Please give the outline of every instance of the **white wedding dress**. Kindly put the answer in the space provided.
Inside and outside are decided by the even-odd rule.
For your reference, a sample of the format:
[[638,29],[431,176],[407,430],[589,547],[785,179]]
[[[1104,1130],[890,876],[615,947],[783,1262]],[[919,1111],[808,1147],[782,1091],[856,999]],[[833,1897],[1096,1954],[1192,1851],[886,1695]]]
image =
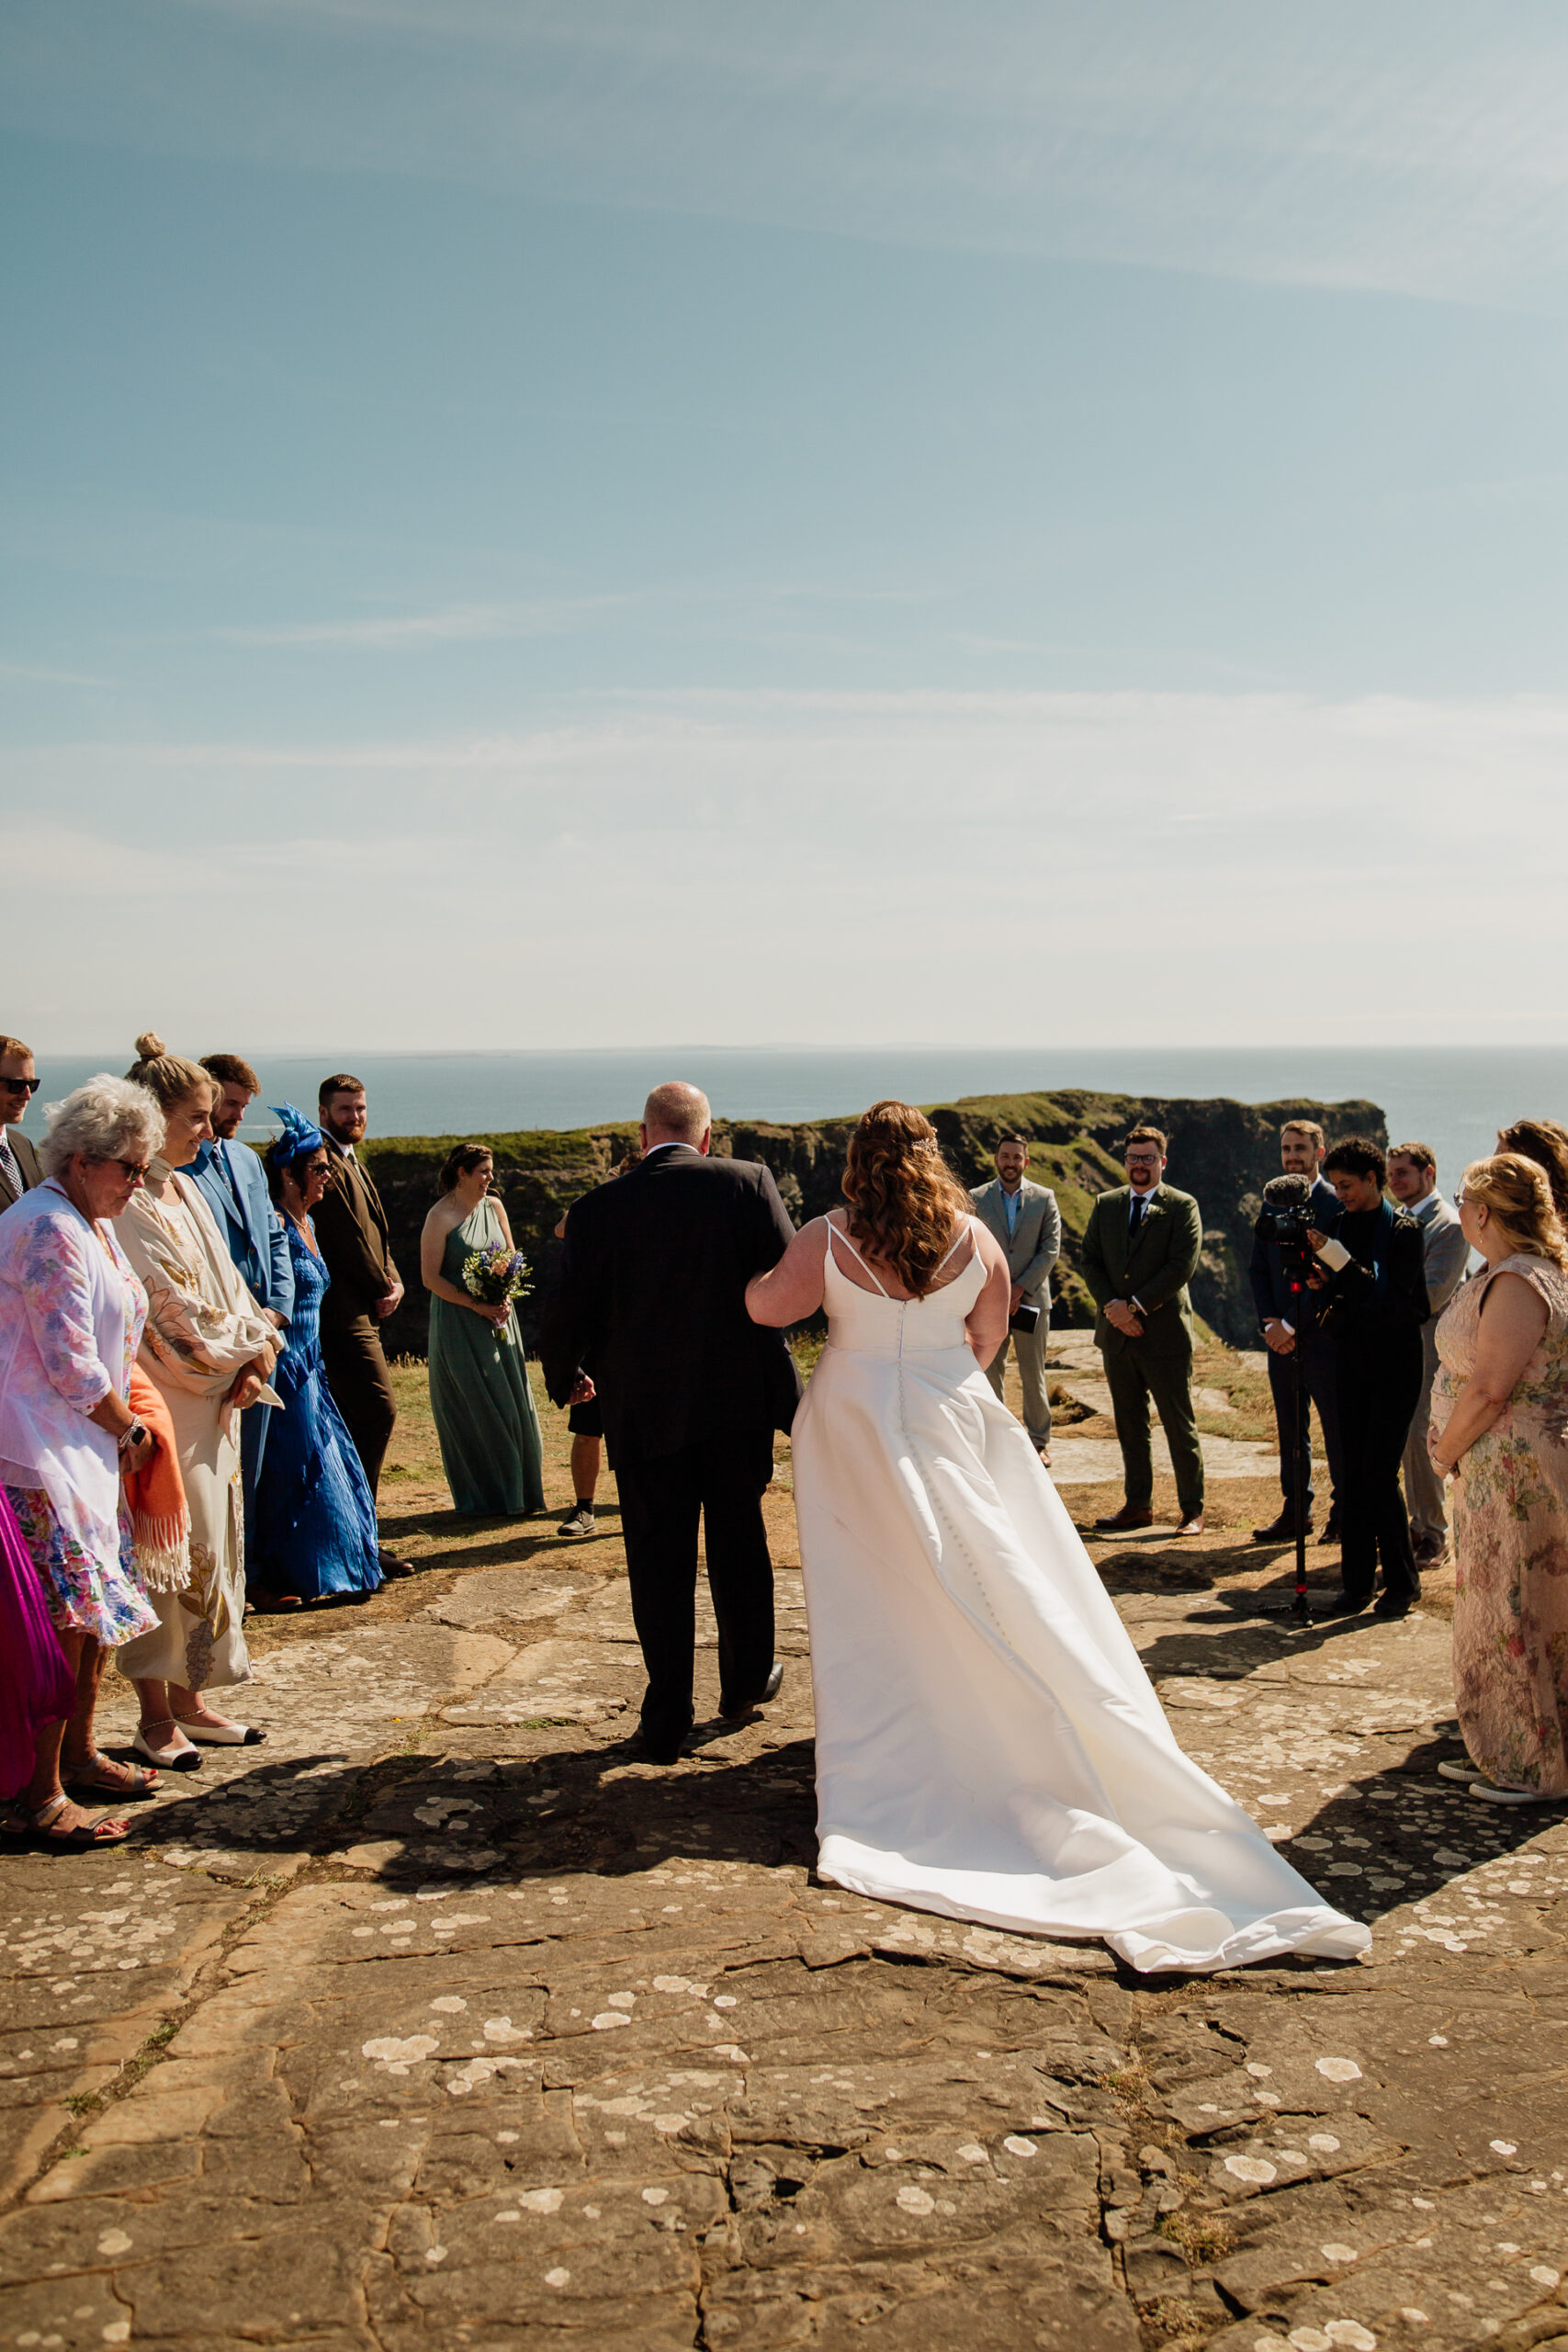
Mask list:
[[1101,1939],[1138,1971],[1211,1970],[1295,1951],[1348,1959],[1370,1947],[1369,1930],[1333,1909],[1273,1849],[1249,1816],[1179,1747],[1134,1646],[1025,1431],[989,1390],[963,1329],[987,1278],[969,1220],[951,1257],[970,1238],[971,1261],[921,1302],[865,1291],[844,1270],[845,1237],[831,1226],[824,1282],[830,1335],[793,1428],[794,1471],[814,1672],[820,1875],[852,1891],[1010,1931]]

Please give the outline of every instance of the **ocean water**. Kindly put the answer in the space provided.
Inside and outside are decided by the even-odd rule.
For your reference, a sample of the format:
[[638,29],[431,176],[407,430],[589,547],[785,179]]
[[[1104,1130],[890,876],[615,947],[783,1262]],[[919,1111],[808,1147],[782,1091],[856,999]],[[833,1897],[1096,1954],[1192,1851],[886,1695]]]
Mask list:
[[[1422,1138],[1438,1153],[1440,1185],[1450,1192],[1465,1164],[1491,1148],[1498,1125],[1526,1114],[1568,1118],[1568,1047],[1025,1048],[959,1047],[755,1048],[682,1046],[671,1048],[254,1057],[264,1089],[256,1109],[289,1099],[310,1111],[321,1075],[346,1066],[367,1083],[372,1135],[446,1135],[575,1126],[637,1117],[649,1087],[675,1076],[702,1084],[720,1115],[788,1121],[857,1112],[882,1095],[931,1103],[965,1094],[1091,1087],[1138,1096],[1226,1097],[1253,1102],[1302,1095],[1326,1102],[1368,1097],[1385,1110],[1392,1139]],[[42,1103],[63,1094],[98,1069],[124,1070],[124,1051],[106,1057],[46,1057],[38,1064],[43,1085],[24,1125],[35,1139],[43,1132]],[[245,1131],[258,1138],[271,1129],[265,1117]]]

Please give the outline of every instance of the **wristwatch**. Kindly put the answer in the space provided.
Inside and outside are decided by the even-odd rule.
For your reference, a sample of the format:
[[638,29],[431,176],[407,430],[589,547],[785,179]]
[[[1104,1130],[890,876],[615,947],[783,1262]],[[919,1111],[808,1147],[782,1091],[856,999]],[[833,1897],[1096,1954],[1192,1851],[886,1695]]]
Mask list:
[[148,1434],[145,1425],[139,1419],[134,1419],[118,1442],[118,1451],[122,1453],[131,1448],[140,1445]]

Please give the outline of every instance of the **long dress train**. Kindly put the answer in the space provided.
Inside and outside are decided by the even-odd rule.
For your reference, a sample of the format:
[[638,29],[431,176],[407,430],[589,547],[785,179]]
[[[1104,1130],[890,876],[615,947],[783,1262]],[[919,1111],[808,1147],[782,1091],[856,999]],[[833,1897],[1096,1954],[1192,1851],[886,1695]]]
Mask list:
[[[446,1475],[456,1510],[473,1515],[513,1516],[543,1511],[542,1438],[514,1307],[500,1329],[468,1309],[431,1295],[428,1350],[430,1397]],[[486,1196],[447,1236],[440,1272],[461,1290],[464,1261],[475,1250],[505,1243],[495,1204]]]
[[380,1586],[375,1504],[358,1454],[327,1384],[320,1340],[321,1302],[331,1280],[323,1262],[288,1217],[286,1224],[295,1283],[295,1302],[285,1351],[272,1376],[284,1409],[273,1413],[254,1506],[254,1533],[247,1566],[252,1587],[313,1599],[334,1593],[376,1591]]
[[948,1285],[908,1304],[863,1290],[842,1271],[835,1229],[825,1274],[829,1335],[792,1435],[816,1702],[819,1866],[823,1877],[864,1894],[1010,1930],[1103,1939],[1138,1971],[1211,1970],[1295,1951],[1349,1958],[1369,1947],[1369,1930],[1333,1909],[1273,1849],[1247,1814],[1179,1747],[1134,1648],[1024,1430],[993,1395],[963,1331],[986,1279],[978,1251]]

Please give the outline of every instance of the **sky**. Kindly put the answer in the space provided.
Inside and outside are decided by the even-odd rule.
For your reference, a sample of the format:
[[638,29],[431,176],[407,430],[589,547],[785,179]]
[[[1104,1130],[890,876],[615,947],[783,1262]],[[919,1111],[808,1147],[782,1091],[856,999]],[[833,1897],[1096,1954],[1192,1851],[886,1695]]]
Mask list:
[[179,1046],[261,1052],[771,1043],[1114,1045],[1561,1042],[1568,804],[1568,18],[1554,0],[1268,10],[1223,0],[1093,9],[1044,0],[7,0],[0,23],[0,851],[7,871],[1,1026],[47,1052],[122,1050],[149,1023]]

